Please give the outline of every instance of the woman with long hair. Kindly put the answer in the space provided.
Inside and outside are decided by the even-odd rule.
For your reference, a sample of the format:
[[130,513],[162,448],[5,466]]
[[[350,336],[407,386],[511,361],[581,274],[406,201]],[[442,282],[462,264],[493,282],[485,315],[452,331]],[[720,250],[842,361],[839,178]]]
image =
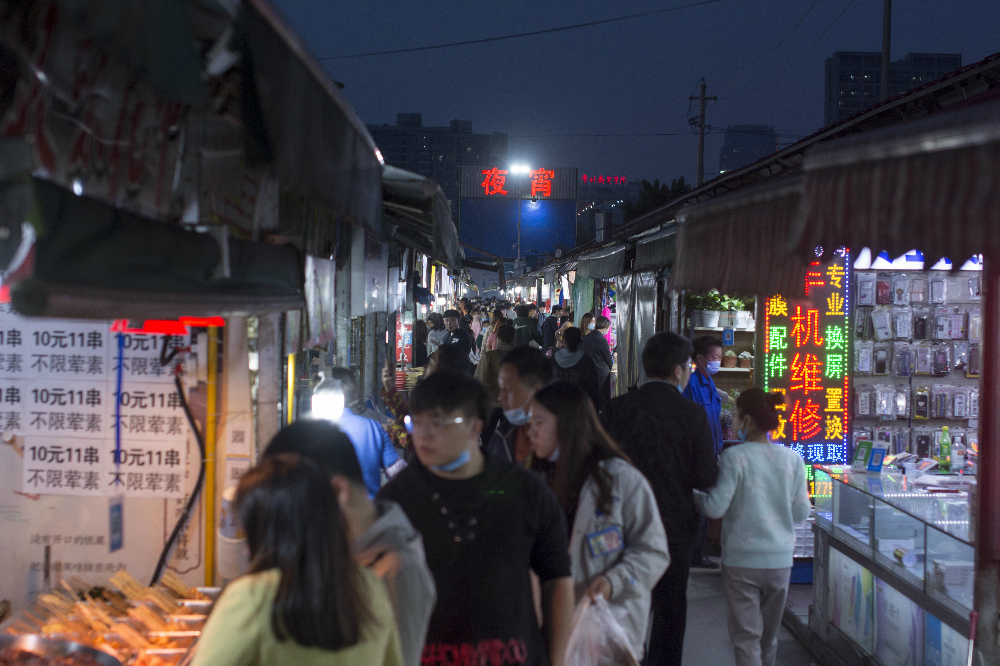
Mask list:
[[441,313],[433,312],[428,315],[426,319],[429,329],[427,344],[427,351],[428,355],[433,354],[443,342],[448,333],[444,323],[443,315]]
[[583,335],[586,336],[596,328],[596,319],[594,314],[588,312],[581,316],[579,327]]
[[780,426],[777,407],[784,403],[783,396],[754,387],[743,391],[737,399],[733,420],[742,444],[724,449],[719,458],[719,475],[715,486],[706,494],[695,490],[695,501],[701,511],[710,518],[723,518],[722,547],[722,575],[727,602],[728,628],[735,649],[736,663],[742,666],[772,666],[775,662],[777,639],[788,590],[795,544],[795,524],[807,519],[811,509],[802,457],[789,448],[770,442],[768,434]]
[[536,460],[533,467],[544,474],[567,516],[567,524],[570,528],[570,555],[577,598],[604,596],[627,635],[637,661],[644,657],[650,611],[651,591],[670,563],[665,532],[651,486],[601,426],[592,400],[579,386],[565,382],[557,382],[540,389],[534,396],[530,409],[529,435]]
[[499,326],[507,319],[502,308],[495,308],[492,315],[492,319],[488,327],[488,333],[486,339],[486,344],[485,349],[488,351],[496,350],[499,344],[498,335]]
[[250,554],[250,570],[227,587],[216,604],[202,632],[193,662],[194,666],[248,666],[257,664],[307,666],[400,665],[402,660],[397,628],[385,585],[372,572],[356,565],[351,557],[344,519],[327,476],[313,463],[294,454],[280,454],[267,458],[244,474],[237,489],[235,507],[246,536]]

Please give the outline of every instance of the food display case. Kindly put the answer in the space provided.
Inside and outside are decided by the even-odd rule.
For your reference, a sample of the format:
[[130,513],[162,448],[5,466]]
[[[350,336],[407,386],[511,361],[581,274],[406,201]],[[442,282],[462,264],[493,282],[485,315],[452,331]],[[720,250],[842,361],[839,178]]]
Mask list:
[[939,475],[910,479],[896,471],[877,474],[851,471],[848,467],[816,466],[815,475],[816,488],[814,585],[815,597],[810,613],[810,627],[851,663],[859,651],[883,664],[965,664],[973,603],[974,549],[970,525],[969,495],[976,479]]
[[81,579],[72,579],[39,596],[34,606],[17,614],[0,628],[0,666],[19,664],[34,666],[184,666],[190,662],[204,623],[220,592],[220,588],[190,588],[168,572],[156,586],[144,587],[122,570],[109,580],[107,586],[92,586]]

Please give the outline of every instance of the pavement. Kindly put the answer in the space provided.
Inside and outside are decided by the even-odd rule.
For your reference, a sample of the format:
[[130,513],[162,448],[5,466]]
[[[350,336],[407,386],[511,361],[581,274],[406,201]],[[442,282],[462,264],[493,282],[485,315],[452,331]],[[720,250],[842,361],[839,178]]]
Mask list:
[[[720,570],[693,569],[689,577],[688,594],[688,614],[684,647],[683,666],[735,666],[733,646],[729,638],[726,620],[726,604]],[[786,628],[782,627],[779,636],[776,664],[780,666],[820,666],[819,660],[790,634]],[[789,596],[796,596],[794,588]]]

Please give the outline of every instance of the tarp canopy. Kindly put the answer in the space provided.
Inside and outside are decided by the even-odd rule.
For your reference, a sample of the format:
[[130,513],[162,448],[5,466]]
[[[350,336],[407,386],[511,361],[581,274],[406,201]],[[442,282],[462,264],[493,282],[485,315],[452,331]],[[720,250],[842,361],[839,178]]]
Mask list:
[[663,268],[672,266],[675,262],[677,225],[672,225],[636,240],[636,257],[633,267],[634,271],[657,271]]
[[393,238],[406,245],[424,253],[436,260],[453,268],[462,266],[462,254],[449,203],[439,185],[434,181],[421,175],[391,166],[386,166],[382,174],[383,195],[386,220],[395,227],[390,232]]
[[958,265],[978,253],[1000,260],[1000,101],[992,100],[964,108],[940,112],[924,119],[819,145],[807,153],[804,165],[806,175],[803,206],[792,231],[792,248],[805,257],[816,247],[867,247],[896,256],[915,248],[924,252],[929,260],[947,257]]
[[578,278],[595,279],[606,279],[620,276],[624,270],[624,261],[630,245],[620,243],[606,248],[580,256],[578,261],[577,274]]
[[679,227],[676,263],[671,277],[673,289],[700,291],[718,289],[726,293],[747,294],[774,294],[799,295],[803,290],[806,261],[797,256],[786,256],[789,236],[801,202],[803,183],[802,176],[793,176],[754,186],[682,209],[678,214]]

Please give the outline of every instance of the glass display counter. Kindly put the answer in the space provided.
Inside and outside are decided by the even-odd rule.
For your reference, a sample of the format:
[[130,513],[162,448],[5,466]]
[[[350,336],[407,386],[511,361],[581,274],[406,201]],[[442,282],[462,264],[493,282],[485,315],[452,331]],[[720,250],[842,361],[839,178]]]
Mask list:
[[[880,652],[905,650],[914,658],[918,649],[922,656],[942,652],[941,641],[952,643],[956,656],[969,629],[969,616],[973,605],[974,549],[970,527],[969,495],[976,479],[934,475],[909,480],[900,472],[891,471],[880,474],[853,472],[848,467],[815,467],[815,602],[809,622],[815,632],[845,639],[885,664],[895,659],[878,659]],[[892,638],[900,643],[886,646],[890,637],[886,622],[897,620],[903,612],[913,629],[894,628]],[[878,616],[887,607],[886,618]],[[924,664],[923,659],[906,663]],[[856,608],[847,608],[846,599]],[[907,636],[895,636],[902,630]]]

